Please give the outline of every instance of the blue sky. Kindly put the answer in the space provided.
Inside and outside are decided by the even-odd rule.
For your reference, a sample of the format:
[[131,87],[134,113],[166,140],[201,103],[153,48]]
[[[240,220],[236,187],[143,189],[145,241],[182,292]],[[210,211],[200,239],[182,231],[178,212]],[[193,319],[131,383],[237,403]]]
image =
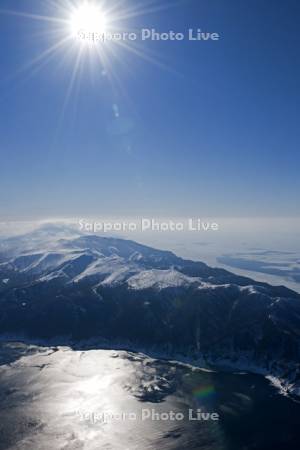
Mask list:
[[[50,23],[7,14],[0,14],[1,43],[0,106],[1,161],[0,170],[0,218],[37,218],[94,215],[135,216],[140,214],[172,216],[182,215],[251,217],[268,216],[299,216],[300,167],[299,144],[299,110],[300,92],[299,31],[300,6],[298,1],[191,0],[178,2],[156,2],[171,7],[126,19],[121,25],[139,30],[144,27],[183,32],[190,28],[219,33],[221,38],[216,42],[139,42],[142,55],[155,54],[156,65],[121,47],[117,49],[118,59],[107,49],[108,69],[120,84],[111,83],[94,57],[85,58],[68,102],[64,102],[76,60],[76,52],[66,48],[44,61],[42,67],[35,65],[22,70],[27,63],[37,57],[58,39]],[[52,11],[45,0],[2,0],[0,8],[48,16]]]

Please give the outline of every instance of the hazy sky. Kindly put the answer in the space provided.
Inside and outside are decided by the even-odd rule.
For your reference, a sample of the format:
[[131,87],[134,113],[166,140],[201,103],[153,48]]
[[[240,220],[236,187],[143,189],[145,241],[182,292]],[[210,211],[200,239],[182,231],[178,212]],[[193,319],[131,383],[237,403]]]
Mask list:
[[[178,2],[175,6],[122,20],[122,27],[137,30],[147,27],[163,31],[173,30],[186,33],[189,28],[220,33],[220,40],[213,42],[172,41],[166,42],[136,42],[129,51],[118,44],[107,44],[105,50],[106,65],[101,64],[96,50],[84,51],[71,91],[70,87],[80,45],[73,40],[32,65],[28,64],[60,40],[64,30],[56,33],[57,24],[8,14],[0,14],[1,41],[0,104],[0,218],[26,218],[95,215],[133,215],[262,216],[298,216],[300,183],[299,128],[300,80],[299,43],[300,4],[298,0],[192,0]],[[47,0],[1,0],[1,8],[30,14],[59,16],[59,8],[52,11]],[[167,6],[173,2],[161,1],[155,4]],[[138,2],[126,0],[127,5],[134,7]],[[148,9],[146,2],[138,3]]]

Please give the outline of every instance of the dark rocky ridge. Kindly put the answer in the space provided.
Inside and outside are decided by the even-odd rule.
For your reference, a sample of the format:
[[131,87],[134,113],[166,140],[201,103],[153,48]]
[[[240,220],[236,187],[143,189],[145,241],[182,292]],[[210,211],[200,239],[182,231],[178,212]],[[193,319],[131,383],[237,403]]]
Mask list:
[[0,333],[47,339],[64,335],[75,342],[96,337],[110,341],[122,341],[172,354],[179,354],[197,359],[201,356],[214,363],[225,362],[233,366],[270,374],[283,379],[286,388],[299,395],[300,327],[300,295],[284,287],[275,287],[233,274],[223,269],[210,268],[206,264],[182,259],[169,252],[157,250],[126,240],[93,236],[76,236],[65,239],[56,239],[44,229],[33,233],[1,242],[0,287]]

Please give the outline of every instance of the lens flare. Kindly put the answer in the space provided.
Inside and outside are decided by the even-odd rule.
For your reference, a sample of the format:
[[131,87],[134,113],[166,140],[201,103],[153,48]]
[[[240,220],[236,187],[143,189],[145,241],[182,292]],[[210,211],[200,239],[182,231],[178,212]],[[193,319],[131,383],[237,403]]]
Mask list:
[[140,42],[128,40],[104,40],[96,38],[107,34],[120,33],[128,33],[133,30],[129,22],[142,16],[168,9],[170,5],[161,5],[159,0],[144,0],[143,5],[137,4],[132,0],[116,0],[112,2],[105,0],[44,0],[39,7],[32,11],[17,11],[0,9],[0,15],[15,16],[35,23],[32,39],[38,39],[42,43],[40,52],[27,61],[15,74],[14,78],[22,83],[49,64],[54,64],[57,69],[67,70],[69,82],[62,108],[62,120],[67,106],[72,98],[76,104],[76,98],[83,71],[88,65],[93,80],[97,76],[109,83],[112,90],[127,99],[127,92],[118,73],[120,66],[128,68],[129,64],[127,62],[130,55],[155,65],[162,69],[170,71],[169,67],[161,61],[158,54],[145,46]]
[[202,386],[197,388],[193,390],[193,395],[198,399],[204,399],[209,398],[215,395],[216,393],[214,386],[210,385],[206,386]]

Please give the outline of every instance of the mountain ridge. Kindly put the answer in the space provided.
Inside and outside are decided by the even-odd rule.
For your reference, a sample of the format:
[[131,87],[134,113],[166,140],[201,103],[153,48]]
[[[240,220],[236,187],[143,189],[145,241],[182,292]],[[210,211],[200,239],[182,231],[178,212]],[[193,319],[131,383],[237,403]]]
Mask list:
[[223,269],[211,268],[205,264],[180,258],[171,252],[159,250],[128,240],[90,235],[78,235],[68,231],[66,239],[45,228],[1,243],[0,286],[0,334],[18,333],[33,338],[51,339],[60,336],[67,336],[75,342],[92,339],[131,342],[145,348],[155,348],[163,353],[187,355],[192,359],[197,360],[202,357],[212,362],[227,361],[228,365],[253,367],[271,376],[280,377],[289,391],[300,396],[300,295],[282,286],[276,287],[236,275]]

